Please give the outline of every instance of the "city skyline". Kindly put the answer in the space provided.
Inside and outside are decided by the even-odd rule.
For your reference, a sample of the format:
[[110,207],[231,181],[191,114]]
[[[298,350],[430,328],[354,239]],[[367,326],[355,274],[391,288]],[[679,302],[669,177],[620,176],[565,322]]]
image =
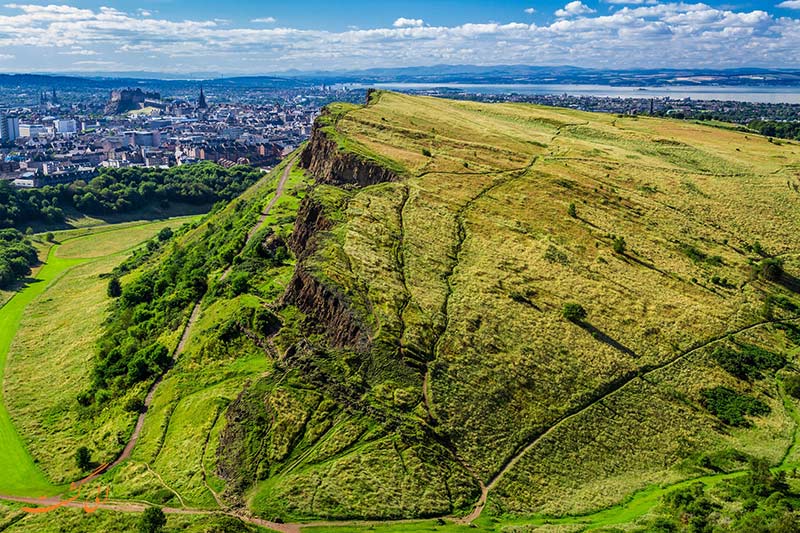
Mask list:
[[749,67],[797,68],[800,45],[800,0],[740,2],[683,3],[636,0],[503,2],[501,7],[488,2],[384,2],[379,6],[364,2],[306,2],[302,10],[286,3],[239,1],[230,3],[222,14],[211,2],[162,1],[116,2],[114,8],[92,1],[53,5],[13,2],[0,7],[0,70],[6,72],[110,72],[147,71],[167,73],[216,72],[229,75],[277,73],[290,70],[340,70],[445,64],[497,65],[501,64],[566,65],[595,68],[722,68]]

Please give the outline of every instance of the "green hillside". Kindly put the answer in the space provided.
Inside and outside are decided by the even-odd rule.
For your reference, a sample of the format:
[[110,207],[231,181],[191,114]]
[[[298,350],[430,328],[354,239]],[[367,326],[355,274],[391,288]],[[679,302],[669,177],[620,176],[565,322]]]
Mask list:
[[[225,513],[283,531],[327,530],[467,531],[469,521],[486,531],[566,531],[615,527],[647,531],[705,522],[735,530],[748,521],[796,526],[800,497],[798,435],[800,388],[800,144],[678,121],[597,114],[520,104],[485,104],[373,92],[367,105],[331,105],[318,120],[309,142],[235,200],[162,241],[117,258],[114,238],[77,239],[60,247],[59,257],[97,258],[53,286],[71,289],[26,306],[12,347],[32,354],[67,345],[61,360],[71,373],[43,388],[48,376],[34,358],[12,355],[4,389],[12,420],[31,456],[51,482],[65,484],[82,476],[70,457],[80,435],[98,464],[114,461],[133,433],[138,436],[130,456],[89,486],[110,486],[112,499],[159,504],[183,513]],[[87,316],[79,341],[65,344],[51,315]],[[29,404],[12,395],[35,374],[41,399]],[[84,284],[93,291],[90,309],[75,304],[73,293]],[[135,419],[149,401],[140,434],[134,431]],[[109,278],[121,281],[120,294],[107,292]]]
[[[776,464],[786,459],[796,424],[787,407],[794,403],[777,384],[775,375],[790,374],[797,347],[799,212],[798,145],[675,121],[593,114],[525,105],[489,105],[378,93],[367,106],[333,106],[321,119],[301,162],[317,182],[300,207],[291,245],[299,260],[281,309],[290,319],[275,339],[280,365],[248,388],[230,408],[220,450],[223,472],[257,513],[286,519],[407,517],[470,513],[486,486],[490,513],[511,515],[585,513],[611,506],[650,485],[743,468],[750,456]],[[567,319],[563,310],[568,302],[580,305],[587,317]]]

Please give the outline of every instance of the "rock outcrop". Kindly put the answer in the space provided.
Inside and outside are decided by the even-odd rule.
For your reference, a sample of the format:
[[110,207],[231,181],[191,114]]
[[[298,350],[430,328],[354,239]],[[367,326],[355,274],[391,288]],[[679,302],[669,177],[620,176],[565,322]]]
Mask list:
[[340,149],[335,139],[330,138],[319,120],[314,125],[309,143],[301,155],[300,160],[300,165],[308,170],[318,182],[344,186],[353,185],[361,187],[389,181],[399,181],[399,176],[395,172],[357,154]]
[[160,100],[160,94],[156,92],[147,92],[143,91],[139,88],[134,89],[124,89],[112,91],[110,98],[105,107],[105,114],[110,115],[119,114],[138,109],[144,104],[145,100]]

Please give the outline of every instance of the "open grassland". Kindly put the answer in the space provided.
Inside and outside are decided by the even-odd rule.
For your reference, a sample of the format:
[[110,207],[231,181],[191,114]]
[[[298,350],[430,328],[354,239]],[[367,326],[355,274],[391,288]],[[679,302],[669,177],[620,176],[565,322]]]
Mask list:
[[[778,283],[756,277],[754,265],[771,256],[788,260],[800,251],[800,179],[793,164],[800,154],[799,143],[773,144],[763,137],[669,120],[596,114],[526,105],[455,102],[380,92],[365,106],[336,105],[321,124],[340,149],[395,170],[402,180],[356,189],[319,186],[311,193],[329,223],[303,267],[332,292],[342,296],[368,334],[370,347],[367,355],[341,355],[351,374],[317,362],[330,379],[347,379],[364,387],[361,400],[385,412],[403,412],[453,445],[453,463],[466,465],[490,488],[490,509],[493,514],[584,513],[611,506],[653,483],[672,483],[709,471],[701,456],[735,452],[779,463],[791,444],[794,427],[771,372],[756,380],[732,376],[709,355],[728,335],[793,361],[798,347],[775,328],[797,316],[799,298],[793,272]],[[372,493],[347,467],[321,470],[304,459],[290,474],[261,482],[250,501],[263,516],[362,516],[366,510],[346,502]],[[722,386],[762,401],[768,412],[732,429],[706,408],[704,390]],[[352,456],[378,480],[389,470],[404,468],[402,454],[371,461],[362,440],[335,459],[340,467]],[[579,303],[589,315],[571,322],[561,314],[567,302]],[[349,492],[330,501],[315,498],[327,484]],[[474,491],[466,483],[458,497],[467,498]],[[264,396],[286,394],[283,386]],[[313,409],[297,423],[307,424]]]
[[[110,459],[124,435],[125,424],[132,415],[118,407],[104,412],[101,425],[90,427],[80,421],[74,398],[88,379],[95,342],[100,331],[108,300],[106,293],[107,280],[100,277],[124,259],[123,253],[137,243],[154,235],[163,227],[177,227],[188,219],[175,219],[156,223],[132,224],[119,228],[95,229],[96,235],[76,237],[86,230],[56,235],[65,244],[51,248],[49,256],[32,281],[1,308],[0,361],[4,370],[2,423],[0,427],[5,433],[1,457],[11,461],[1,469],[9,474],[2,477],[0,493],[25,494],[51,491],[39,467],[58,485],[78,476],[73,456],[76,446],[86,445],[97,451],[95,459]],[[100,237],[105,257],[93,252],[89,240]],[[61,256],[61,246],[66,247],[68,254]]]

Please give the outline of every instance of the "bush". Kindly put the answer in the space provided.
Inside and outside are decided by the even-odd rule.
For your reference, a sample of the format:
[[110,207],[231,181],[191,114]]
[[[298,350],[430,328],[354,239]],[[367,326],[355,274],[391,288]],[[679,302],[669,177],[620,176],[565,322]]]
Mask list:
[[169,227],[165,227],[160,230],[157,236],[158,240],[162,242],[169,240],[173,235],[173,232]]
[[626,243],[624,237],[615,237],[613,241],[612,246],[613,251],[619,254],[624,254],[626,250]]
[[564,318],[572,322],[579,322],[583,320],[587,317],[587,312],[581,305],[576,303],[571,302],[565,304],[562,311],[562,314]]
[[162,509],[158,507],[148,507],[141,516],[139,524],[139,533],[158,533],[162,531],[167,522],[166,518]]
[[54,233],[50,232],[48,232],[45,237],[46,241],[50,243],[54,242],[55,241],[55,237]]
[[76,464],[79,469],[83,471],[88,471],[91,467],[91,453],[89,449],[84,446],[80,446],[76,451],[75,458]]
[[145,407],[144,402],[141,398],[133,397],[128,400],[125,406],[126,411],[136,413],[140,413],[144,411]]
[[426,148],[423,148],[422,150],[422,154],[427,157],[432,157],[432,154],[430,150]]
[[739,379],[748,380],[758,379],[762,377],[762,371],[780,369],[787,363],[783,356],[749,344],[741,344],[738,351],[727,347],[716,348],[712,355],[719,365],[731,374]]
[[577,218],[577,213],[576,206],[574,203],[570,203],[567,211],[569,216],[573,218]]
[[768,281],[777,281],[783,276],[783,262],[777,258],[770,258],[760,261],[756,266],[756,273],[758,277]]
[[783,380],[784,386],[787,393],[791,396],[797,399],[800,399],[800,375],[792,373],[786,376]]
[[109,281],[107,289],[107,295],[112,298],[119,298],[122,294],[122,287],[118,277],[112,277]]
[[718,386],[711,389],[707,389],[701,392],[703,403],[708,410],[726,424],[733,426],[747,427],[751,424],[745,419],[745,415],[758,416],[769,414],[770,408],[763,402],[752,396],[740,394],[729,388],[722,386]]

